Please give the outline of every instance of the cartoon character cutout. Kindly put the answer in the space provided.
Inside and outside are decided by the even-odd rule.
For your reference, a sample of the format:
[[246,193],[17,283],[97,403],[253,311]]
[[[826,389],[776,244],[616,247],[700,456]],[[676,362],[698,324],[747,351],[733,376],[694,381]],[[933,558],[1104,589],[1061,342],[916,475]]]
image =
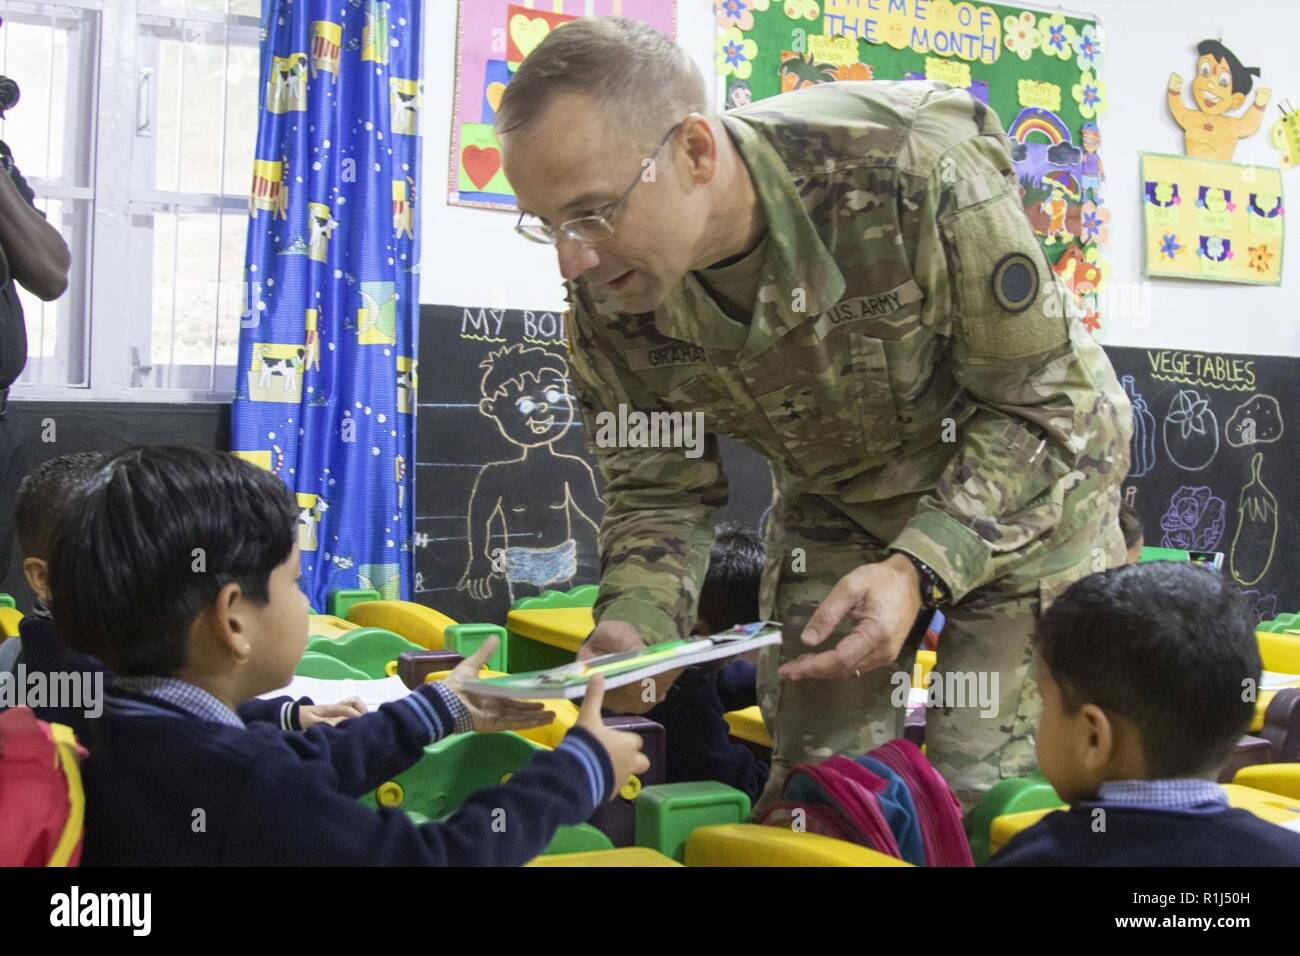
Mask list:
[[727,95],[726,105],[729,110],[749,105],[752,101],[752,90],[747,80],[733,80]]
[[318,20],[312,22],[312,44],[310,68],[311,79],[315,80],[321,72],[330,73],[331,83],[337,83],[341,51],[341,23]]
[[1104,202],[1101,191],[1102,184],[1105,180],[1104,168],[1099,152],[1101,141],[1100,131],[1096,123],[1090,120],[1084,123],[1081,129],[1081,137],[1083,152],[1080,171],[1080,192],[1089,196],[1093,202],[1100,205]]
[[266,107],[269,113],[280,114],[292,111],[306,111],[307,104],[308,57],[306,53],[294,52],[285,57],[273,56],[271,69],[267,82],[267,92]]
[[1048,173],[1042,180],[1042,184],[1051,190],[1050,196],[1041,203],[1040,209],[1048,215],[1049,223],[1046,232],[1047,238],[1053,242],[1068,242],[1074,237],[1068,228],[1067,219],[1071,201],[1078,202],[1079,192],[1073,177],[1063,172]]
[[1275,149],[1282,150],[1281,165],[1288,168],[1300,164],[1300,111],[1282,109],[1282,117],[1276,121],[1271,129],[1271,142]]
[[415,184],[413,179],[409,176],[401,180],[392,180],[392,211],[394,238],[400,238],[404,233],[407,239],[414,239],[414,218]]
[[1168,85],[1167,100],[1169,110],[1175,121],[1185,131],[1185,153],[1192,157],[1231,161],[1238,140],[1255,134],[1259,128],[1272,90],[1262,86],[1256,94],[1254,102],[1242,115],[1234,116],[1228,114],[1244,105],[1260,70],[1243,66],[1238,57],[1217,40],[1203,40],[1197,47],[1197,72],[1190,88],[1195,107],[1188,107],[1182,94],[1183,78],[1177,73],[1171,74]]
[[576,413],[574,400],[569,393],[569,371],[566,359],[546,349],[515,344],[490,353],[480,367],[485,370],[481,383],[480,412],[495,423],[499,433],[520,450],[517,458],[489,463],[480,470],[470,497],[468,512],[468,561],[457,590],[467,590],[476,601],[491,598],[493,577],[505,579],[512,602],[519,593],[538,593],[548,587],[568,588],[578,570],[577,518],[585,523],[584,536],[589,538],[593,554],[602,505],[590,465],[580,458],[557,451],[555,446],[573,424]]

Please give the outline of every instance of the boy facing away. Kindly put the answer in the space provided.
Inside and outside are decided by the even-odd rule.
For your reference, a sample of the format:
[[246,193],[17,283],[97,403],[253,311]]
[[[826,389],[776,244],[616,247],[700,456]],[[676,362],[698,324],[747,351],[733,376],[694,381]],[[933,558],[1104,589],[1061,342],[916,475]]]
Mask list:
[[1040,619],[1036,636],[1036,668],[1044,705],[1035,743],[1041,771],[1071,809],[1052,813],[1011,840],[989,865],[1162,866],[1221,866],[1300,865],[1300,834],[1230,806],[1215,777],[1250,724],[1261,665],[1252,619],[1239,592],[1218,573],[1186,563],[1156,562],[1119,567],[1081,580],[1064,593]]
[[448,820],[416,826],[400,809],[366,809],[357,798],[416,763],[426,745],[453,733],[538,726],[552,718],[539,704],[478,697],[460,689],[493,650],[491,640],[439,684],[429,684],[364,716],[293,735],[265,725],[245,726],[234,710],[242,702],[288,683],[307,643],[307,601],[300,589],[295,504],[280,479],[228,454],[179,447],[129,449],[113,457],[92,476],[62,522],[50,562],[51,609],[60,634],[73,649],[100,657],[116,674],[92,751],[82,768],[86,794],[85,865],[261,865],[519,865],[542,852],[560,825],[581,823],[628,778],[648,768],[639,737],[605,728],[598,717],[603,687],[594,680],[577,724],[556,750],[539,754],[505,784],[473,794]]

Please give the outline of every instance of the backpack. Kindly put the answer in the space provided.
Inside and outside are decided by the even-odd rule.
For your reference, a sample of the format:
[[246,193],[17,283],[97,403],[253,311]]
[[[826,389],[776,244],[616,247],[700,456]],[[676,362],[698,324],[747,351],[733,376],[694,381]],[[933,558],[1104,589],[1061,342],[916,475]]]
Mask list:
[[974,862],[962,824],[960,806],[949,786],[912,742],[902,739],[887,743],[855,761],[838,755],[821,763],[795,766],[790,772],[782,793],[782,800],[769,809],[761,822],[776,826],[800,826],[805,830],[852,842],[917,865],[938,866],[974,866]]
[[0,866],[76,866],[79,862],[83,843],[84,795],[78,763],[86,754],[69,727],[39,721],[29,707],[15,707],[0,713],[0,821]]

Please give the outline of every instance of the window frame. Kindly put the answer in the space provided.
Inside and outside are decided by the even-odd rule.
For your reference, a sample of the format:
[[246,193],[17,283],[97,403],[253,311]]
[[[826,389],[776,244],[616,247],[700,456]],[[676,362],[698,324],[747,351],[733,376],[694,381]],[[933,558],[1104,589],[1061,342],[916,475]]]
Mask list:
[[[141,365],[151,366],[153,323],[151,303],[153,275],[152,245],[141,248],[153,228],[135,224],[136,217],[153,213],[238,213],[247,219],[247,180],[222,183],[223,193],[186,193],[136,188],[132,158],[149,139],[136,135],[142,63],[138,62],[146,21],[171,20],[181,29],[187,24],[207,25],[216,32],[229,25],[259,45],[261,25],[257,16],[188,10],[143,0],[17,0],[0,7],[72,7],[99,13],[98,73],[93,77],[94,119],[87,140],[95,146],[88,187],[72,187],[38,179],[31,180],[39,199],[90,198],[89,268],[83,274],[88,290],[85,320],[86,380],[83,384],[14,384],[10,398],[19,401],[80,401],[166,403],[229,403],[233,398],[236,366],[216,364],[215,325],[212,365],[173,365],[171,373],[209,379],[209,387],[155,387],[135,384],[132,349]],[[152,121],[158,114],[152,89],[148,109]],[[233,185],[244,190],[239,193],[225,192]],[[22,169],[22,154],[16,153],[15,161]],[[221,135],[224,158],[225,115]]]

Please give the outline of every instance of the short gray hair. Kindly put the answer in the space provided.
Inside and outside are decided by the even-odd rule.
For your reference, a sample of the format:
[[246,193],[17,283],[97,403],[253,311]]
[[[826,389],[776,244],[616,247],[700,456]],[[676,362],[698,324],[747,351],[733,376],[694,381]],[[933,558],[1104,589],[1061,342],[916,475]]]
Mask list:
[[703,77],[689,55],[658,30],[642,22],[619,17],[584,17],[555,28],[526,58],[505,87],[494,122],[498,135],[521,129],[538,117],[557,93],[576,92],[589,95],[606,108],[610,115],[621,119],[651,140],[661,135],[691,112],[710,112]]

